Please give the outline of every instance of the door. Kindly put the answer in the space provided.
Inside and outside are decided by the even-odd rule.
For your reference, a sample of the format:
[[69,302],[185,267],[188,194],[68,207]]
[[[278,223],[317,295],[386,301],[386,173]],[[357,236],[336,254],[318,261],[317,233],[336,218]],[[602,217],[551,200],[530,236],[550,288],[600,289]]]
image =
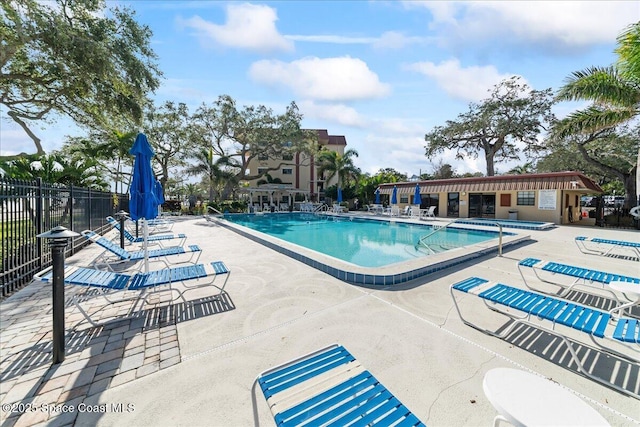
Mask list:
[[469,218],[478,217],[484,217],[495,218],[495,204],[496,198],[495,194],[486,194],[478,193],[474,194],[469,194]]
[[482,194],[469,194],[469,212],[468,216],[471,218],[476,217],[482,217]]

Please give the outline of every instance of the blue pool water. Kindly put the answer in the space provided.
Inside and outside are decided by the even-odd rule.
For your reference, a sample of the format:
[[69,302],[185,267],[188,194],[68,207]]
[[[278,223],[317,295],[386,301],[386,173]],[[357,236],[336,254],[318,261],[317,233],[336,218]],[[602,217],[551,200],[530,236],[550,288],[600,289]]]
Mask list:
[[283,214],[283,213],[262,215],[248,214],[229,214],[224,216],[226,220],[333,257],[363,267],[378,267],[426,256],[433,253],[486,241],[498,237],[497,232],[451,228],[443,230],[424,240],[428,247],[416,245],[419,240],[434,230],[430,225],[413,224],[394,222],[298,213]]
[[542,230],[555,227],[555,224],[547,222],[531,221],[484,218],[470,218],[468,219],[461,219],[456,221],[457,224],[466,224],[483,225],[496,226],[499,222],[503,227],[510,228],[536,230]]

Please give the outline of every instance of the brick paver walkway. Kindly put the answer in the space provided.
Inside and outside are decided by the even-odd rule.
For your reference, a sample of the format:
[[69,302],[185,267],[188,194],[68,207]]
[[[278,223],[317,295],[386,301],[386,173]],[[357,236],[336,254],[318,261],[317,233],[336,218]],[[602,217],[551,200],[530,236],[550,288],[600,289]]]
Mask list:
[[[33,283],[1,303],[0,316],[2,334],[0,340],[0,395],[2,427],[17,426],[30,426],[45,422],[49,425],[72,425],[86,398],[105,390],[153,373],[178,363],[181,359],[176,323],[185,320],[185,316],[197,316],[203,312],[212,313],[230,309],[230,301],[226,298],[202,300],[185,310],[184,304],[171,304],[169,293],[164,293],[163,298],[155,298],[141,309],[134,309],[132,300],[104,306],[104,298],[98,297],[82,304],[102,326],[92,327],[69,301],[77,287],[66,287],[66,357],[62,364],[52,365],[52,323],[51,286],[40,283]],[[135,310],[135,317],[119,320]],[[64,412],[72,407],[74,412]]]

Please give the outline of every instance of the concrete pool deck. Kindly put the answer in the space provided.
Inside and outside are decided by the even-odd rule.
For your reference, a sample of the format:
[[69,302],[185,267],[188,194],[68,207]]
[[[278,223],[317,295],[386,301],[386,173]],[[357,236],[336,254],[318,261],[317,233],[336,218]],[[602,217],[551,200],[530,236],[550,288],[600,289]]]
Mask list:
[[[186,233],[188,244],[198,244],[203,250],[201,262],[223,260],[232,272],[223,299],[214,301],[205,288],[186,295],[200,303],[186,308],[180,303],[169,304],[161,297],[157,305],[146,305],[133,320],[115,321],[94,329],[85,323],[70,329],[81,318],[76,310],[67,306],[67,358],[62,364],[51,366],[51,287],[34,282],[0,304],[0,402],[25,413],[0,412],[2,426],[65,425],[179,425],[232,426],[273,425],[273,418],[260,392],[251,393],[255,376],[270,367],[332,343],[341,343],[420,419],[429,426],[491,425],[496,412],[482,391],[483,374],[495,367],[511,367],[531,371],[554,380],[576,393],[614,426],[640,425],[639,399],[615,391],[578,374],[574,365],[569,367],[565,349],[545,333],[531,329],[521,330],[504,340],[493,338],[463,324],[454,309],[448,286],[471,275],[523,287],[516,263],[522,258],[535,257],[638,277],[640,263],[624,259],[583,255],[573,241],[578,235],[640,241],[640,231],[567,226],[545,231],[526,230],[532,240],[510,248],[500,257],[489,255],[393,287],[360,287],[349,284],[201,218],[177,219],[172,233]],[[602,364],[595,361],[592,369],[603,371],[637,396],[640,392],[640,367],[636,364]],[[469,318],[499,327],[506,322],[469,298],[460,298]],[[93,244],[67,260],[68,264],[87,265],[102,251]],[[131,308],[124,303],[97,312],[104,320],[116,318]],[[68,296],[78,287],[67,287]]]

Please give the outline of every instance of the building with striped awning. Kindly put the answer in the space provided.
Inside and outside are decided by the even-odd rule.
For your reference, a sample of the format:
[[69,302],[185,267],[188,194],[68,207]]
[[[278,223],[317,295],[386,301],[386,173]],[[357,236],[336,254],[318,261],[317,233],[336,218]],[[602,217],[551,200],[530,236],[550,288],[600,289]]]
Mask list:
[[422,201],[420,207],[425,210],[431,206],[436,206],[436,216],[452,218],[469,218],[480,217],[502,219],[513,219],[548,222],[563,224],[579,220],[581,215],[580,199],[582,195],[598,195],[604,193],[599,185],[582,173],[574,171],[561,172],[448,179],[390,183],[386,183],[379,186],[380,193],[389,203],[394,187],[396,187],[398,203],[401,209],[411,204],[416,185],[419,186]]

